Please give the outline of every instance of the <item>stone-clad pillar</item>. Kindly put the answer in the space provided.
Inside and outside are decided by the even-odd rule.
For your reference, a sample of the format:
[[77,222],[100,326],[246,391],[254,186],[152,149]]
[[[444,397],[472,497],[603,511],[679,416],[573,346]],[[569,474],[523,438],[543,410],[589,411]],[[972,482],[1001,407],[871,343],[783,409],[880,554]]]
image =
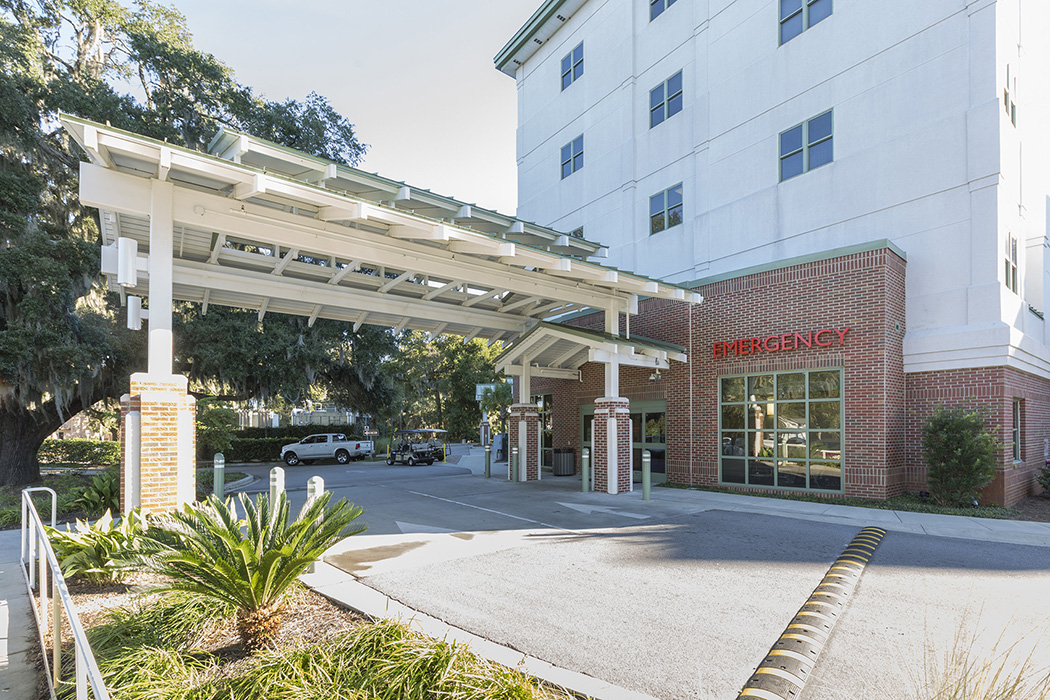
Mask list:
[[176,375],[161,376],[140,373],[131,375],[131,391],[121,399],[121,506],[123,513],[140,506],[143,512],[165,513],[195,499],[195,398],[187,394],[187,378]]
[[630,411],[628,399],[619,397],[596,398],[593,426],[594,491],[612,494],[631,492],[633,485]]
[[510,413],[508,431],[508,469],[510,464],[509,458],[511,446],[518,446],[519,481],[540,480],[540,434],[539,411],[538,406],[534,404],[513,404],[510,408]]

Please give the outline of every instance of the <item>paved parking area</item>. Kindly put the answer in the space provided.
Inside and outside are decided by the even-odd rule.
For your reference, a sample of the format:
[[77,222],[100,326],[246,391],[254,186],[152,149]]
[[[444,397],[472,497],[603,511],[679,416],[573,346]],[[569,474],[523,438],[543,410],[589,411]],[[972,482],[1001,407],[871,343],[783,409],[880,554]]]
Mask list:
[[[452,626],[555,665],[609,682],[603,697],[732,698],[835,559],[861,527],[875,523],[890,530],[863,577],[855,595],[826,645],[803,700],[912,696],[927,660],[949,648],[958,632],[977,632],[979,648],[987,648],[1005,629],[1005,644],[1024,636],[1050,660],[1044,591],[1050,590],[1050,527],[1032,523],[989,523],[975,519],[928,516],[655,488],[652,502],[642,502],[638,492],[622,496],[578,492],[579,480],[549,478],[540,483],[520,484],[480,477],[480,461],[473,455],[454,465],[402,469],[364,464],[328,482],[331,489],[365,507],[369,531],[345,542],[327,560],[342,571],[315,579],[326,594],[346,592],[351,605],[360,584]],[[963,535],[953,539],[925,534],[929,530]]]

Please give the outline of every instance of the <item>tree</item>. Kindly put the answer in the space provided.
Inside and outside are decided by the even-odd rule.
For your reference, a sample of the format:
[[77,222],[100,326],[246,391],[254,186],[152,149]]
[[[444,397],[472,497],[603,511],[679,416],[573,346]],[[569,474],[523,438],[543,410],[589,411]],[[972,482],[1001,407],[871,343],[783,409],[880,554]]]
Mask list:
[[[145,337],[122,330],[112,310],[117,306],[97,282],[99,262],[97,212],[81,207],[77,198],[77,177],[81,156],[57,124],[56,113],[64,111],[202,151],[220,125],[229,125],[344,164],[355,164],[365,152],[350,123],[314,92],[303,102],[262,100],[236,81],[231,69],[213,56],[196,50],[182,14],[150,0],[137,0],[132,8],[111,0],[0,0],[0,356],[0,485],[24,484],[40,478],[35,454],[43,439],[79,410],[126,392],[129,373],[144,367]],[[271,355],[289,351],[289,334],[275,331],[281,321],[273,319],[256,342],[273,345]],[[181,364],[215,368],[204,346],[182,344]],[[250,368],[261,376],[239,377],[241,387],[264,387],[275,382],[275,368],[257,363]],[[209,324],[223,331],[233,322],[228,315],[210,313],[195,323],[200,337]],[[226,381],[195,367],[191,374],[201,384]],[[120,93],[130,82],[137,82],[142,98]],[[362,387],[373,379],[364,369]]]
[[480,408],[488,414],[493,433],[501,433],[507,430],[506,424],[509,412],[509,408],[513,402],[513,386],[508,382],[496,383],[495,389],[489,388],[484,389]]
[[938,406],[923,424],[923,454],[928,466],[927,479],[933,499],[941,505],[967,506],[976,503],[981,491],[993,478],[995,473],[997,442],[986,428],[984,418],[979,411]]

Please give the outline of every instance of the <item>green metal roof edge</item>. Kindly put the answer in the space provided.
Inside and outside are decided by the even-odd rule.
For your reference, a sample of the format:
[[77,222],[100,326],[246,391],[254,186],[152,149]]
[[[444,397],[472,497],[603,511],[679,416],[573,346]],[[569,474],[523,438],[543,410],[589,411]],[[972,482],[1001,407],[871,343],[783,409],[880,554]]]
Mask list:
[[890,250],[906,261],[907,257],[905,251],[888,239],[880,239],[868,242],[795,257],[740,269],[726,273],[703,278],[680,284],[694,290],[699,287],[735,278],[841,257],[854,254],[868,252],[885,248]]
[[503,72],[504,67],[518,51],[528,43],[544,24],[552,18],[567,0],[547,0],[518,31],[493,59],[497,69]]
[[625,336],[617,336],[601,331],[570,326],[559,323],[540,321],[517,340],[513,346],[507,349],[496,358],[496,366],[500,363],[506,355],[514,352],[521,343],[535,333],[545,330],[555,330],[579,337],[623,344],[629,344],[656,350],[681,353],[685,354],[687,350],[685,347],[672,343],[650,339],[632,334],[629,338]]
[[[558,235],[569,235],[568,233],[532,222],[525,221],[515,216],[507,214],[472,203],[462,201],[449,196],[434,192],[428,189],[415,187],[408,182],[396,180],[352,166],[318,157],[243,131],[230,127],[223,126],[220,132],[235,135],[242,135],[294,156],[324,164],[333,164],[340,168],[344,168],[364,177],[376,180],[397,187],[404,186],[421,193],[447,202],[470,207],[495,216],[521,222],[529,226]],[[598,249],[609,247],[601,243],[580,237],[571,237],[577,240],[590,244]],[[213,143],[219,135],[212,139]]]

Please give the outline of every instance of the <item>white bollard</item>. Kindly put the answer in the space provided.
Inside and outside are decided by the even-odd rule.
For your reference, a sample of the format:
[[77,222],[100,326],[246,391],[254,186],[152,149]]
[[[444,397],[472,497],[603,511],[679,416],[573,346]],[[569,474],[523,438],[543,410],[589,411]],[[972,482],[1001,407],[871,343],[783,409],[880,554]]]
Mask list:
[[279,467],[274,467],[270,473],[270,491],[269,495],[270,499],[271,507],[275,504],[279,495],[285,492],[285,472],[283,468]]
[[[313,476],[308,480],[307,487],[307,498],[308,502],[321,496],[325,490],[324,481],[322,477],[318,476]],[[316,568],[314,563],[310,563],[306,570],[306,573],[315,573]]]

